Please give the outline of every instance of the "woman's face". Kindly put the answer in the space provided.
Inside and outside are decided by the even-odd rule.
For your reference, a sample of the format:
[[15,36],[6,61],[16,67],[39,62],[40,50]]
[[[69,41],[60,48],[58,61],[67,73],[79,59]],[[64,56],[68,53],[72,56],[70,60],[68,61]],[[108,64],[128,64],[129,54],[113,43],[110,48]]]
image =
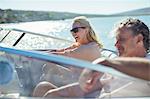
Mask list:
[[71,32],[76,41],[77,42],[81,44],[85,44],[88,43],[87,37],[88,29],[88,28],[81,25],[81,24],[77,22],[73,24]]

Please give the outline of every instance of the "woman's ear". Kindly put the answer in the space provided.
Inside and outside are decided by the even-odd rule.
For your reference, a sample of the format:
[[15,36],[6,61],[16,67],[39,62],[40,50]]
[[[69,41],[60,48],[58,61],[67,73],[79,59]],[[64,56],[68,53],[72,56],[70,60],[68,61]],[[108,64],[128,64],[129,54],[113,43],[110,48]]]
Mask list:
[[89,29],[87,28],[85,28],[86,33],[90,32],[89,31]]

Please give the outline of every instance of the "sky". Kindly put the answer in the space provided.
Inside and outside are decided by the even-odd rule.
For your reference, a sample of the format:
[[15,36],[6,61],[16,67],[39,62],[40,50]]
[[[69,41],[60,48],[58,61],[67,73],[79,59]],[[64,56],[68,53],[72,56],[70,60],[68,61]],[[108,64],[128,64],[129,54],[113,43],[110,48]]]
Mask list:
[[141,8],[150,7],[150,0],[0,0],[0,8],[3,9],[11,9],[26,10],[49,11],[69,12],[85,14],[110,14],[122,12],[130,10],[133,10]]

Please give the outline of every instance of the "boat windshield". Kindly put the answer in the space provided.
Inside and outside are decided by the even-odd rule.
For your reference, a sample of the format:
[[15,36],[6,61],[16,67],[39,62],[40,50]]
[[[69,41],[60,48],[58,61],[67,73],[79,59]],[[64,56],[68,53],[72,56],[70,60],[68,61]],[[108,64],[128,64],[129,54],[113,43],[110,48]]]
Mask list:
[[[3,65],[7,65],[12,68],[13,72],[12,72],[8,69],[7,68],[5,72],[1,73],[0,96],[4,98],[18,98],[22,99],[22,97],[28,97],[27,99],[31,97],[32,97],[33,91],[35,87],[39,82],[46,81],[50,82],[55,85],[59,87],[77,82],[80,74],[84,66],[86,67],[84,68],[92,68],[90,69],[101,71],[101,69],[106,69],[102,67],[90,63],[85,61],[82,61],[65,57],[53,56],[42,53],[30,51],[16,50],[16,49],[1,47],[0,50],[1,59],[0,62],[1,66]],[[143,80],[133,78],[129,76],[123,74],[123,75],[114,70],[108,69],[110,77],[114,77],[113,78],[110,82],[103,86],[103,89],[99,91],[93,97],[102,99],[103,98],[122,98],[126,98],[133,97],[131,98],[142,97],[148,97],[149,95],[149,88],[150,86],[148,82]],[[101,82],[105,82],[109,77],[105,76],[100,79]],[[134,90],[135,86],[136,87],[140,88],[141,93],[140,94],[138,90]],[[124,94],[127,93],[128,91],[128,94]],[[89,94],[92,95],[94,94]]]

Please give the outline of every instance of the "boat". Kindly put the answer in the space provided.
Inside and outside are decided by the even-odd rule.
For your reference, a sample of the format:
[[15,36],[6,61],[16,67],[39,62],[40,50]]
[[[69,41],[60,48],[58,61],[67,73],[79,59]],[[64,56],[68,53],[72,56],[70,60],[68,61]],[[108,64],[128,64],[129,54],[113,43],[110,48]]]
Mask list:
[[[65,42],[71,43],[71,41],[66,40],[59,38],[53,37],[48,35],[44,35],[41,33],[36,33],[24,30],[17,29],[13,28],[4,28],[0,27],[0,33],[4,34],[0,41],[0,57],[1,55],[0,64],[1,62],[5,62],[8,67],[10,67],[10,71],[12,69],[14,70],[9,75],[3,74],[3,77],[1,77],[1,82],[4,81],[6,82],[2,84],[0,84],[0,98],[8,98],[13,99],[11,98],[24,99],[36,99],[36,97],[32,97],[32,92],[35,86],[41,81],[46,80],[50,80],[50,81],[58,86],[63,86],[63,85],[71,83],[76,82],[78,77],[71,73],[67,67],[68,66],[72,66],[76,68],[87,68],[89,69],[108,73],[114,76],[114,80],[109,84],[105,86],[104,86],[103,90],[99,95],[101,96],[95,98],[105,99],[106,98],[113,98],[111,99],[119,98],[117,99],[124,98],[144,98],[150,98],[149,95],[149,90],[145,90],[144,93],[142,93],[137,96],[138,93],[136,91],[130,94],[126,94],[128,87],[132,87],[133,86],[135,81],[141,83],[146,82],[146,81],[126,75],[111,68],[105,67],[103,65],[95,64],[90,63],[90,62],[72,58],[68,58],[68,57],[50,54],[45,53],[44,51],[50,50],[54,50],[52,49],[26,49],[16,48],[16,45],[20,43],[24,36],[28,34],[33,35],[39,36],[47,38],[59,40]],[[15,32],[20,35],[19,36],[13,43],[8,43],[12,45],[8,45],[3,42],[8,38],[8,35],[13,35],[10,33],[14,33]],[[116,57],[118,52],[107,49],[104,48],[101,53],[102,53],[104,57]],[[50,75],[46,78],[42,78],[43,72],[47,71]],[[105,77],[102,79],[100,80],[105,80]],[[7,78],[9,79],[5,81],[6,77]],[[44,67],[48,67],[48,69],[46,68]],[[140,89],[143,90],[145,89]]]

